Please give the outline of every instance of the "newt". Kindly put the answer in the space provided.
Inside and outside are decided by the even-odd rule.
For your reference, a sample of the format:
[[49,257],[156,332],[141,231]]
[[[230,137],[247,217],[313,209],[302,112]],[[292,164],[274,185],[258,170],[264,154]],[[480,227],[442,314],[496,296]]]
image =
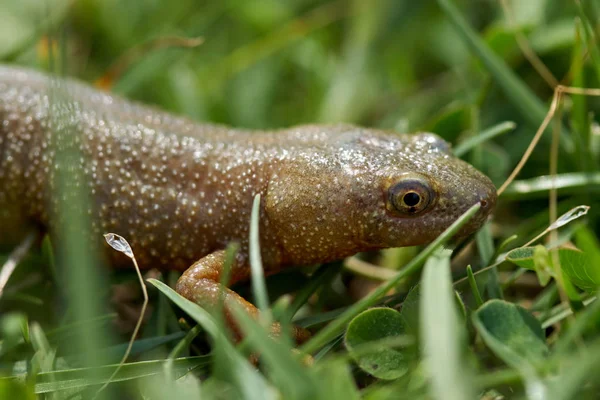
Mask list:
[[[227,245],[234,240],[241,243],[228,286],[249,279],[248,243],[250,215],[254,196],[260,194],[260,247],[266,276],[289,267],[325,263],[365,251],[425,244],[433,240],[472,205],[481,203],[480,211],[461,232],[462,236],[474,232],[483,224],[496,203],[496,190],[491,181],[474,167],[454,156],[448,143],[432,133],[406,134],[345,124],[297,126],[273,131],[256,131],[200,123],[106,93],[75,80],[53,78],[42,73],[18,67],[0,66],[0,243],[18,240],[27,227],[35,226],[51,231],[55,209],[54,194],[55,152],[50,143],[55,132],[51,111],[50,85],[57,82],[69,97],[68,121],[76,131],[76,144],[81,154],[79,162],[91,196],[88,213],[92,216],[92,231],[101,242],[103,233],[114,232],[128,239],[141,268],[175,269],[183,272],[175,288],[185,298],[207,307],[215,303]],[[239,304],[256,317],[257,308],[226,287],[226,313],[232,326],[230,302]],[[130,265],[126,258],[105,248],[114,266]],[[305,335],[297,329],[296,337]]]

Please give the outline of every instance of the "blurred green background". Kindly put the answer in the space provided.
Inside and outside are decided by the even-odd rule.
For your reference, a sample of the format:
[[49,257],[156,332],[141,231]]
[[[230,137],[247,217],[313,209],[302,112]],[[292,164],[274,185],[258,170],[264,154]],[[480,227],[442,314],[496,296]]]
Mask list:
[[[502,134],[473,146],[461,156],[487,174],[499,187],[520,159],[549,107],[553,91],[522,53],[514,37],[521,33],[557,80],[568,86],[600,87],[599,2],[595,0],[506,0],[514,18],[509,24],[499,0],[213,0],[0,0],[0,61],[73,76],[130,98],[203,121],[257,129],[274,129],[298,124],[344,122],[405,132],[432,131],[455,145],[464,144],[489,128],[511,120],[516,129],[505,129]],[[117,343],[114,326],[108,324],[114,317],[105,300],[77,293],[70,300],[52,264],[40,279],[39,273],[53,256],[36,250],[10,280],[14,288],[23,284],[25,289],[2,299],[0,311],[25,311],[30,320],[42,321],[43,330],[31,349],[22,343],[6,352],[6,338],[20,337],[16,314],[0,318],[2,370],[24,373],[23,359],[51,370],[82,365],[70,359],[52,367],[40,362],[57,348],[60,356],[76,342],[85,348],[97,338]],[[551,133],[549,128],[519,177],[521,185],[512,187],[501,197],[493,220],[477,237],[477,249],[454,262],[454,280],[464,278],[467,263],[477,270],[490,266],[499,243],[516,233],[519,238],[508,247],[525,243],[549,225],[548,191]],[[596,200],[600,179],[600,130],[595,116],[600,107],[599,98],[565,97],[561,110],[562,129],[557,169],[561,177],[558,214],[582,203],[593,206],[587,217],[592,239],[575,243],[600,253],[594,241],[600,227]],[[533,271],[525,274],[529,281],[515,283],[514,264],[502,263],[498,277],[494,273],[477,276],[486,300],[499,297],[532,307],[543,324],[548,343],[554,343],[554,334],[570,327],[563,323],[569,311],[578,312],[579,303],[560,300],[556,286],[541,287]],[[153,292],[156,310],[144,329],[136,358],[161,361],[190,326],[181,329],[166,299]],[[501,363],[474,338],[475,327],[469,325],[472,355],[482,381],[498,383],[501,392],[526,397],[527,376],[519,378],[520,368],[510,364],[501,378],[492,373]],[[308,317],[328,321],[337,316],[323,312],[350,304],[361,296],[351,291],[370,284],[346,271],[339,278],[330,277]],[[376,384],[352,363],[352,382],[377,394],[370,398],[393,398],[398,392],[413,393],[415,398],[423,398],[420,369],[411,370],[410,381],[394,381],[388,386]],[[399,268],[416,255],[416,249],[390,250],[377,260],[385,267]],[[102,309],[99,319],[86,322],[91,336],[76,326],[80,319],[97,315],[71,309],[79,296]],[[303,286],[307,278],[293,275],[268,282],[270,295]],[[160,46],[172,38],[203,39],[198,47]],[[110,282],[133,281],[128,290],[138,296],[134,274],[110,273]],[[455,288],[465,294],[467,308],[478,309],[465,282]],[[122,355],[123,341],[107,350],[99,344],[95,351]],[[570,242],[575,228],[569,226],[561,232],[561,241]],[[554,361],[575,357],[566,344]],[[598,327],[597,310],[593,312],[580,320]],[[403,295],[420,278],[415,275],[398,290]],[[128,372],[143,375],[145,366],[134,362]],[[594,271],[585,269],[600,286],[600,263]],[[51,346],[39,348],[44,329]],[[71,378],[67,373],[57,378],[59,386]],[[293,367],[281,369],[292,376],[299,372]],[[577,381],[572,379],[568,390],[577,391]],[[123,66],[115,76],[106,75],[119,65]],[[593,328],[585,339],[599,337]],[[199,354],[204,347],[195,347],[189,354]],[[161,351],[145,353],[144,345]],[[594,297],[589,293],[581,293],[587,302]],[[177,277],[165,276],[170,284]],[[476,32],[469,38],[468,26]],[[108,356],[112,363],[120,358]]]

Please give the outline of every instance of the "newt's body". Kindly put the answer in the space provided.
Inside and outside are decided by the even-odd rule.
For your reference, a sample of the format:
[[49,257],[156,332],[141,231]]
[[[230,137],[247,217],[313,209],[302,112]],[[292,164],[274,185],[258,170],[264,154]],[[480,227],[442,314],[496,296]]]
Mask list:
[[[93,199],[89,209],[99,241],[103,232],[114,232],[129,239],[140,266],[184,270],[197,261],[180,279],[177,291],[202,305],[215,293],[225,246],[234,239],[243,245],[233,272],[234,282],[248,278],[247,245],[252,197],[261,193],[261,250],[266,274],[286,267],[326,262],[371,249],[422,244],[431,241],[471,206],[479,201],[483,207],[464,232],[472,232],[482,224],[495,203],[495,189],[489,179],[464,162],[452,156],[445,142],[432,134],[408,135],[347,125],[295,127],[275,132],[242,131],[215,125],[205,125],[127,101],[73,81],[61,81],[58,87],[67,92],[70,105],[60,119],[52,118],[50,79],[41,73],[0,66],[0,242],[18,239],[16,232],[33,223],[47,228],[53,215],[54,150],[51,141],[53,128],[65,125],[76,132],[76,143],[82,153],[80,163]],[[228,292],[233,300],[243,302],[234,292]],[[251,305],[244,303],[250,312],[255,312]]]

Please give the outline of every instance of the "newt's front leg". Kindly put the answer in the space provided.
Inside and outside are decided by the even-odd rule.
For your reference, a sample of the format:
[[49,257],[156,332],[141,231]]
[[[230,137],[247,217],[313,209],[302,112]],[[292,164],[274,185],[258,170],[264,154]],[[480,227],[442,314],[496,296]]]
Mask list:
[[[224,294],[224,314],[226,323],[232,330],[237,340],[243,337],[242,333],[236,323],[233,312],[233,307],[237,306],[242,308],[251,316],[256,319],[260,311],[255,306],[227,287],[222,287],[220,283],[221,275],[225,261],[225,250],[218,250],[202,258],[187,269],[179,279],[176,285],[176,291],[184,297],[204,308],[213,309],[218,304],[220,293]],[[230,285],[245,279],[249,276],[249,266],[245,265],[236,258],[232,271],[231,278],[228,284]],[[311,336],[308,331],[302,328],[294,326],[292,333],[297,343],[302,343]],[[280,335],[281,327],[279,323],[274,323],[271,329],[271,333],[276,336]]]

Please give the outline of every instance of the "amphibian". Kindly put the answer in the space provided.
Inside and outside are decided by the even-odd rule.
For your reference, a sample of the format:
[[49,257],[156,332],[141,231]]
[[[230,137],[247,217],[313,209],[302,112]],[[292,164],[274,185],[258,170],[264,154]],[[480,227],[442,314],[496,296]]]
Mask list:
[[[253,198],[258,193],[262,196],[260,219],[260,245],[266,275],[288,267],[322,263],[370,250],[429,243],[471,206],[479,202],[482,209],[463,231],[463,235],[478,230],[495,204],[496,192],[490,180],[470,165],[453,156],[447,143],[431,133],[405,134],[350,125],[305,125],[274,131],[252,131],[195,122],[105,93],[68,78],[57,82],[68,95],[70,106],[63,118],[76,133],[75,142],[81,153],[79,161],[92,199],[88,211],[93,221],[93,232],[100,242],[105,231],[120,234],[129,240],[140,267],[185,270],[177,284],[177,292],[203,306],[214,303],[227,244],[236,240],[242,245],[232,272],[230,284],[249,279],[248,248],[249,222]],[[55,124],[51,114],[50,77],[41,73],[14,67],[0,67],[0,242],[16,241],[28,225],[51,228],[56,203],[54,183],[56,158],[51,141]],[[240,303],[253,315],[257,309],[227,288],[227,300]],[[123,264],[124,258],[106,250],[115,265]]]

